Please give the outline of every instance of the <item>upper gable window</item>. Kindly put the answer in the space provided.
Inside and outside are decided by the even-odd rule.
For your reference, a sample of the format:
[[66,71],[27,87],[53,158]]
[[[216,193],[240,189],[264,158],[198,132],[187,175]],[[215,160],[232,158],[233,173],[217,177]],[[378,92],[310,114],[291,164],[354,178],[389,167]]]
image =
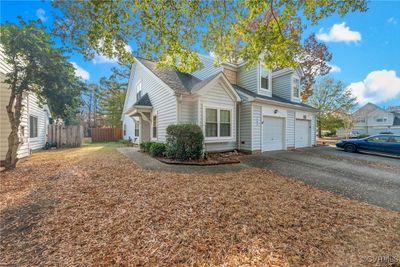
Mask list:
[[293,78],[293,97],[298,98],[299,98],[300,92],[300,82],[298,78]]
[[264,90],[270,90],[269,85],[269,71],[263,68],[262,67],[261,74],[261,89]]
[[135,99],[139,100],[141,98],[142,94],[142,81],[140,81],[136,84],[136,88],[137,98]]

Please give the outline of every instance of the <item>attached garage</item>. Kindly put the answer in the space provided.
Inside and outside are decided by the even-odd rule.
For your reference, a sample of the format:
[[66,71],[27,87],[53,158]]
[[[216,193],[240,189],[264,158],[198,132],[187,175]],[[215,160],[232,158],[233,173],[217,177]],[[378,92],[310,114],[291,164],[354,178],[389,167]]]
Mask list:
[[309,120],[302,120],[296,119],[295,124],[295,146],[296,148],[309,147],[311,146],[311,121]]
[[285,120],[284,118],[264,116],[263,118],[263,122],[262,151],[266,151],[281,150],[285,149]]

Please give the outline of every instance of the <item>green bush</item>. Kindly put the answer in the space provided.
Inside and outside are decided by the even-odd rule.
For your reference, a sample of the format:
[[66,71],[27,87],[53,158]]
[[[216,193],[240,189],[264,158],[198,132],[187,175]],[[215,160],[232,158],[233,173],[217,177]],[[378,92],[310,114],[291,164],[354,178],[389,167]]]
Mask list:
[[158,157],[163,156],[163,155],[166,151],[166,145],[162,143],[152,143],[149,150],[150,154],[154,157]]
[[167,139],[166,156],[171,159],[188,160],[198,159],[201,157],[203,150],[203,143],[204,137],[201,129],[198,125],[192,124],[179,124],[177,125],[169,125],[167,128]]
[[150,152],[150,149],[151,145],[155,142],[146,141],[148,142],[141,142],[140,145],[140,150],[143,152],[148,152],[146,153]]

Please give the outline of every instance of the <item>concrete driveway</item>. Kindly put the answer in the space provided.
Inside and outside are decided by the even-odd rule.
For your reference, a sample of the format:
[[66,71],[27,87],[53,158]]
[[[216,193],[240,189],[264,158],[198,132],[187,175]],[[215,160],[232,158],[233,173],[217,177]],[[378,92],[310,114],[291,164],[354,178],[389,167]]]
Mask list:
[[347,153],[332,147],[318,147],[289,151],[284,151],[268,152],[258,156],[250,156],[242,157],[242,163],[255,167],[270,169],[282,175],[289,176],[321,189],[333,192],[346,197],[366,202],[397,211],[400,211],[400,159],[367,154],[351,153]]

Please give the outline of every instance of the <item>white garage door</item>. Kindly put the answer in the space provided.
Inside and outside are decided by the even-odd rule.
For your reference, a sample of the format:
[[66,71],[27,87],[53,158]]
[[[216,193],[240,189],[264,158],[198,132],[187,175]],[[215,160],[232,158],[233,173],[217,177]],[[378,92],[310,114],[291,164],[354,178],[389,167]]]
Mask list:
[[264,116],[263,131],[263,151],[267,151],[280,150],[284,149],[284,119],[282,118],[277,118]]
[[295,147],[298,148],[305,147],[309,147],[310,145],[310,121],[308,120],[296,120],[295,129]]

